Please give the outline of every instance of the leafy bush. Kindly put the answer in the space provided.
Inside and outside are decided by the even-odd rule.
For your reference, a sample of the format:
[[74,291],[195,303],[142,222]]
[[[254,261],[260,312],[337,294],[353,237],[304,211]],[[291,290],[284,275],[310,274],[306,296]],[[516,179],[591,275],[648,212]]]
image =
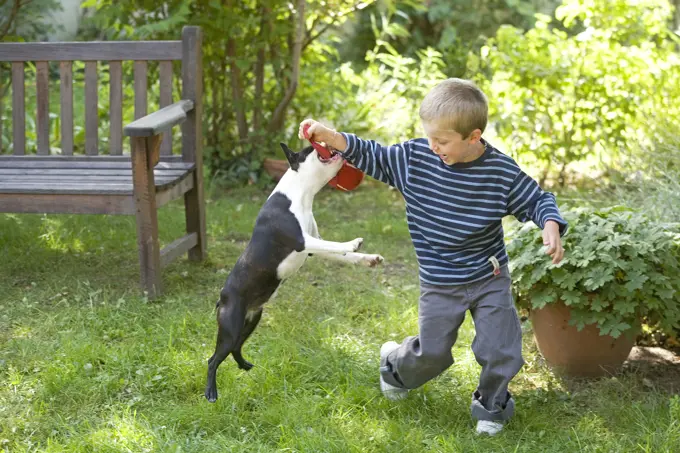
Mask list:
[[375,2],[366,8],[366,13],[358,15],[346,29],[346,37],[338,47],[344,60],[351,61],[355,67],[364,67],[364,57],[377,43],[377,38],[372,29],[371,15],[383,13],[391,5],[400,12],[393,20],[408,31],[407,35],[390,36],[386,41],[402,56],[415,58],[418,52],[429,47],[441,52],[447,77],[459,77],[464,73],[468,56],[470,50],[478,51],[490,36],[494,36],[500,25],[507,24],[523,29],[531,29],[534,23],[536,11],[551,15],[560,0],[479,0],[472,2],[465,0],[393,0]]
[[358,106],[360,114],[355,116],[347,125],[352,132],[370,134],[370,138],[381,140],[385,143],[394,143],[418,136],[421,132],[418,112],[421,101],[427,92],[445,77],[443,71],[445,66],[441,53],[430,47],[418,51],[414,57],[403,56],[389,44],[388,40],[397,36],[408,36],[409,32],[393,20],[393,16],[383,15],[380,22],[373,20],[373,28],[376,39],[376,46],[366,54],[368,65],[363,71],[357,74],[358,78],[357,88],[354,101]]
[[563,239],[566,252],[564,260],[558,265],[552,265],[540,251],[542,240],[536,225],[527,224],[515,231],[508,246],[517,303],[522,308],[539,309],[549,304],[561,301],[572,309],[570,323],[580,330],[587,324],[596,324],[601,334],[617,337],[623,332],[639,324],[641,320],[666,332],[671,332],[680,326],[680,236],[677,231],[671,232],[642,213],[625,207],[614,207],[600,210],[593,208],[581,208],[564,211],[564,217],[569,223],[569,230]]
[[680,56],[677,52],[678,38],[669,28],[672,9],[666,0],[566,0],[556,11],[557,24],[549,16],[540,16],[534,29],[527,32],[510,26],[501,27],[477,58],[471,58],[469,68],[475,75],[491,100],[491,118],[500,135],[506,138],[521,159],[532,158],[544,167],[543,179],[556,175],[563,184],[568,164],[589,161],[595,166],[601,159],[608,166],[632,143],[648,143],[668,120],[670,127],[677,129],[680,125]]
[[311,82],[333,93],[333,84],[339,79],[324,77],[334,68],[326,39],[330,33],[365,5],[348,0],[334,0],[330,2],[266,0],[259,2],[216,2],[208,0],[171,0],[163,2],[128,0],[88,0],[82,5],[94,8],[95,13],[85,28],[105,39],[178,39],[182,25],[200,25],[203,31],[204,107],[205,162],[213,172],[225,175],[239,183],[256,178],[262,158],[278,148],[277,142],[292,134],[292,127],[287,129],[288,122],[297,124],[301,118],[288,119],[295,106],[311,115],[318,113],[300,107],[297,92],[303,82],[302,70],[316,70],[320,76]]
[[43,39],[50,33],[60,28],[61,25],[50,22],[52,12],[62,9],[60,2],[53,0],[33,0],[29,1],[21,0],[3,0],[0,4],[0,41],[29,41]]
[[671,129],[668,134],[655,134],[655,144],[631,151],[623,161],[621,171],[613,175],[609,189],[606,193],[610,199],[616,199],[620,203],[638,208],[657,221],[668,223],[678,222],[680,218],[680,136],[675,135],[676,131]]

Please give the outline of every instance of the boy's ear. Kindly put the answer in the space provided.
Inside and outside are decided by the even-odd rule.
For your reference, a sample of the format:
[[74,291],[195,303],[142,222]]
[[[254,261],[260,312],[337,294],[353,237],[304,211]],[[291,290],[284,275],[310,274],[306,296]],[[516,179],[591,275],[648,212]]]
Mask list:
[[279,143],[284,152],[287,159],[292,170],[297,171],[299,167],[298,153],[293,152],[285,143]]
[[480,129],[476,129],[472,131],[467,139],[471,145],[472,144],[479,142],[481,138],[482,133]]

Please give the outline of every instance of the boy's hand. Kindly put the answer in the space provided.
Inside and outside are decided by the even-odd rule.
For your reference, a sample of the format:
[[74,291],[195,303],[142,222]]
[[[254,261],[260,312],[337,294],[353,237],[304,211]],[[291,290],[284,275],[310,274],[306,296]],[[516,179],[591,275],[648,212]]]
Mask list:
[[[322,142],[333,148],[341,151],[346,149],[347,143],[342,135],[320,123],[312,119],[306,119],[300,123],[298,137],[303,140],[308,139],[318,142]],[[309,125],[308,133],[308,137],[305,137],[303,132],[306,125]]]
[[544,244],[546,247],[546,254],[549,254],[552,258],[552,264],[558,264],[564,258],[564,251],[559,230],[559,224],[554,221],[550,220],[545,223],[542,235]]
[[[319,142],[326,142],[333,137],[335,131],[330,129],[322,124],[312,119],[306,119],[300,123],[298,135],[300,139],[304,140],[308,138],[308,139]],[[304,137],[304,127],[309,125],[308,133],[308,137]]]

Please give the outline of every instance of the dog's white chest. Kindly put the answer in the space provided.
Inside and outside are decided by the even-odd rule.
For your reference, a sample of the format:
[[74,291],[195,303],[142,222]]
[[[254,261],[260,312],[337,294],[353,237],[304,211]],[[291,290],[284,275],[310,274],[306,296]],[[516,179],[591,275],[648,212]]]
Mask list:
[[302,206],[297,205],[293,204],[290,209],[290,210],[298,221],[299,224],[302,231],[307,234],[314,235],[314,218],[311,210],[307,209]]
[[[312,199],[304,196],[299,191],[299,186],[286,179],[286,173],[273,193],[279,192],[286,196],[291,202],[289,209],[297,221],[301,230],[304,234],[314,236],[318,235],[312,211]],[[308,253],[304,252],[298,252],[292,251],[277,267],[277,277],[282,280],[286,279],[298,271],[307,259]]]
[[289,277],[299,270],[304,263],[307,257],[307,253],[302,252],[302,253],[293,251],[278,265],[277,270],[277,276],[281,281]]

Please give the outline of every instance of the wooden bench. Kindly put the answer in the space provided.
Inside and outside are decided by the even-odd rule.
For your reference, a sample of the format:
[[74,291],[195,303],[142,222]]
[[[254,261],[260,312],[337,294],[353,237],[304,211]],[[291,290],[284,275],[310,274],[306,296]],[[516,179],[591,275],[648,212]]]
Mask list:
[[[11,62],[13,154],[7,155],[0,150],[0,212],[25,213],[59,213],[136,215],[141,281],[142,287],[152,299],[162,293],[161,268],[186,252],[190,260],[203,260],[206,255],[206,231],[202,169],[202,70],[201,31],[199,27],[184,27],[181,41],[78,42],[60,43],[0,43],[0,62]],[[187,234],[161,250],[159,246],[157,208],[180,196],[184,197]],[[73,101],[73,61],[84,61],[85,101],[85,141],[83,154],[74,155]],[[59,61],[60,83],[61,154],[50,156],[49,135],[49,61]],[[109,110],[110,128],[108,155],[101,153],[98,135],[98,65],[100,61],[108,61],[110,85]],[[35,61],[37,107],[36,118],[36,150],[26,151],[25,105],[25,62]],[[134,61],[134,121],[123,128],[122,61]],[[147,61],[158,61],[160,83],[159,110],[147,115]],[[182,100],[172,104],[173,60],[181,60]],[[181,155],[172,155],[171,129],[181,123]],[[123,154],[123,136],[130,136],[130,154]]]

